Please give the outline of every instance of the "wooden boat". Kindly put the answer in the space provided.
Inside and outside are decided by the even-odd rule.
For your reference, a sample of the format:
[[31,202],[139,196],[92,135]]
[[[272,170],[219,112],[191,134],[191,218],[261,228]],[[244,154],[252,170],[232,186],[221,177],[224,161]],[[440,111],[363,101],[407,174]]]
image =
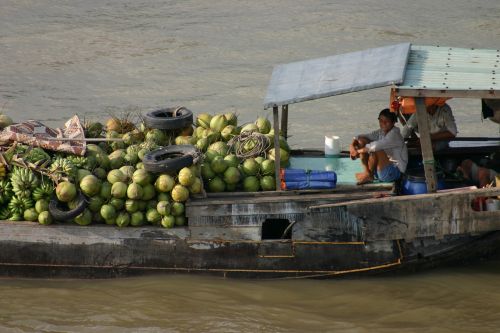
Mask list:
[[[65,225],[42,226],[27,222],[0,222],[0,276],[101,278],[152,273],[191,273],[212,274],[229,277],[274,278],[324,278],[378,274],[419,269],[445,264],[475,260],[497,254],[500,243],[500,210],[487,211],[474,209],[474,203],[483,198],[500,196],[500,187],[477,189],[466,187],[441,192],[436,190],[435,160],[450,155],[460,158],[500,151],[499,138],[459,139],[454,141],[468,142],[468,148],[455,145],[435,156],[432,149],[423,97],[454,97],[500,99],[500,90],[491,84],[491,69],[498,64],[498,50],[481,50],[418,46],[407,43],[336,56],[282,65],[275,67],[265,102],[265,108],[273,107],[275,133],[287,133],[288,104],[389,85],[397,95],[415,97],[422,146],[412,153],[423,156],[427,194],[393,196],[392,184],[379,183],[360,186],[340,182],[335,189],[213,194],[188,201],[186,208],[189,225],[181,228],[167,229],[148,227],[119,229],[103,225],[80,227]],[[321,151],[294,151],[293,157],[325,159]],[[276,173],[279,174],[280,157],[277,153]],[[470,79],[465,86],[463,78]],[[348,159],[344,154],[339,160]]]

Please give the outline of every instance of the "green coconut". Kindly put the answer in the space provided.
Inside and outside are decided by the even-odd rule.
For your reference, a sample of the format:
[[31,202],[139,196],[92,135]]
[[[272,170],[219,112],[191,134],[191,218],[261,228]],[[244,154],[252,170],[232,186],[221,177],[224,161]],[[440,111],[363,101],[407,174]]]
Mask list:
[[[280,150],[280,160],[282,164],[284,164],[288,162],[289,158],[289,153],[283,149],[281,147]],[[273,148],[268,151],[268,155],[269,159],[274,160],[275,160],[275,149]]]
[[143,212],[139,211],[135,211],[137,212],[133,212],[130,217],[130,225],[136,227],[141,226],[144,224],[145,218]]
[[156,195],[156,193],[155,188],[153,184],[147,184],[142,186],[143,190],[143,195],[142,199],[145,200],[149,200],[153,199]]
[[90,174],[90,175],[85,176],[81,179],[80,184],[80,188],[85,195],[89,197],[95,196],[96,195],[100,192],[101,186],[101,181],[95,176]]
[[13,124],[13,120],[8,116],[4,114],[0,114],[0,130],[5,128]]
[[39,213],[38,218],[38,222],[43,225],[48,225],[52,223],[53,221],[52,217],[48,211],[43,211]]
[[228,167],[224,173],[223,179],[226,184],[237,184],[240,180],[241,176],[240,172],[237,167],[231,166],[232,167]]
[[106,181],[104,181],[101,185],[100,193],[99,194],[103,199],[107,200],[111,198],[111,192],[112,184]]
[[215,151],[216,152],[221,156],[226,156],[228,152],[229,149],[228,144],[222,141],[218,141],[216,142],[215,142],[210,145],[207,150]]
[[146,219],[149,223],[153,224],[157,224],[161,220],[162,216],[159,213],[155,208],[151,208],[147,210],[146,215]]
[[218,174],[222,174],[227,168],[228,167],[228,163],[226,162],[222,156],[217,156],[211,161],[210,166],[213,171]]
[[111,194],[113,198],[125,198],[127,195],[127,189],[128,187],[126,183],[122,182],[117,182],[113,184],[111,190]]
[[187,218],[184,216],[176,216],[175,219],[175,225],[178,226],[183,226],[187,224]]
[[260,168],[260,167],[259,163],[256,162],[254,158],[249,158],[244,160],[242,165],[242,169],[245,175],[249,176],[253,176],[257,174],[259,172]]
[[152,178],[151,174],[147,171],[144,169],[137,169],[139,170],[135,170],[132,176],[132,181],[140,185],[145,185],[150,183]]
[[205,129],[210,128],[210,124],[212,117],[210,114],[206,113],[200,113],[196,118],[196,125]]
[[185,186],[178,184],[173,187],[171,194],[173,200],[177,202],[182,202],[186,201],[189,197],[189,191]]
[[276,188],[275,177],[268,175],[264,176],[260,179],[260,185],[263,191],[274,191]]
[[187,167],[185,167],[181,169],[178,174],[178,180],[181,185],[188,187],[193,184],[193,183],[196,178],[191,169]]
[[94,213],[100,211],[100,209],[104,203],[104,202],[103,198],[97,195],[94,195],[88,199],[88,209]]
[[89,170],[83,169],[78,169],[77,172],[76,178],[79,183],[84,177],[92,174]]
[[114,219],[116,216],[116,211],[115,207],[109,204],[102,205],[100,212],[101,216],[106,220]]
[[122,210],[125,206],[125,199],[123,198],[111,198],[109,202],[109,204],[110,204],[118,211]]
[[161,220],[161,226],[165,228],[173,228],[175,224],[175,217],[171,215],[166,215],[168,216],[163,216]]
[[224,115],[215,115],[210,121],[210,128],[215,131],[217,132],[221,132],[228,124],[227,120]]
[[236,113],[231,112],[229,113],[225,113],[224,115],[228,123],[228,125],[237,126],[237,117]]
[[159,201],[156,207],[157,210],[160,215],[165,216],[170,214],[171,206],[169,202],[167,201]]
[[126,182],[131,182],[132,180],[133,173],[135,172],[135,168],[133,166],[127,165],[119,168],[119,169],[126,177],[125,183]]
[[48,211],[49,207],[49,202],[45,199],[41,199],[37,201],[36,200],[35,207],[36,212],[40,214],[40,213],[44,211]]
[[180,216],[184,215],[185,211],[185,206],[183,203],[179,202],[174,202],[173,204],[172,202],[170,214],[173,216]]
[[208,180],[213,179],[216,175],[216,174],[211,168],[210,163],[203,163],[201,166],[201,174],[203,178],[204,179],[208,181]]
[[275,172],[275,164],[274,160],[266,159],[261,163],[260,167],[260,171],[261,175],[273,175]]
[[126,193],[126,195],[129,199],[138,200],[142,199],[143,195],[143,190],[142,186],[136,183],[131,183],[133,184],[128,185]]
[[196,141],[195,145],[199,150],[203,152],[207,150],[209,141],[208,140],[207,138],[200,138]]
[[237,135],[236,127],[232,125],[227,125],[226,128],[225,126],[221,132],[221,138],[226,142],[233,138],[236,134]]
[[201,193],[203,188],[203,184],[200,178],[196,177],[193,183],[193,184],[190,185],[188,189],[190,193],[195,194]]
[[118,169],[114,169],[110,171],[107,176],[107,179],[109,183],[113,184],[117,182],[126,182],[127,178],[127,177],[123,172]]
[[155,189],[160,192],[168,192],[172,190],[175,184],[175,182],[173,178],[169,175],[165,174],[161,174],[157,179],[155,182]]
[[269,133],[270,129],[271,129],[271,125],[270,121],[266,118],[262,117],[258,117],[256,121],[255,122],[256,127],[257,125],[258,130],[261,134],[265,134]]
[[125,202],[125,210],[130,213],[133,213],[138,211],[139,209],[139,202],[140,200],[127,199]]
[[29,208],[24,211],[23,216],[25,221],[31,221],[33,222],[38,221],[38,215],[39,215],[35,208]]
[[240,128],[240,133],[247,132],[251,133],[254,132],[259,132],[259,129],[256,124],[252,123],[249,123]]
[[56,195],[59,201],[65,202],[69,202],[75,199],[77,194],[77,190],[75,185],[73,183],[66,181],[62,181],[64,182],[59,183],[56,188]]
[[89,209],[84,209],[84,211],[76,217],[74,218],[74,222],[79,225],[84,226],[86,226],[92,223],[92,214]]
[[216,176],[208,182],[208,187],[210,192],[223,192],[225,189],[226,185],[224,181],[218,176]]
[[130,215],[126,212],[121,212],[117,215],[115,223],[119,227],[125,227],[129,225],[130,223]]
[[253,176],[248,176],[244,178],[243,183],[243,187],[244,191],[249,192],[255,192],[259,191],[260,185],[259,179],[257,177]]
[[224,159],[227,163],[230,168],[230,166],[237,167],[240,163],[240,159],[234,154],[229,154],[225,156]]

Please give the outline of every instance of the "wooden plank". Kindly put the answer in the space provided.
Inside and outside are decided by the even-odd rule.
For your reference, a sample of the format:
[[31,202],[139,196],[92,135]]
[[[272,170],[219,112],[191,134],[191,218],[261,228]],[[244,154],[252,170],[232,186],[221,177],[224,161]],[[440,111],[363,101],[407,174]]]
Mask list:
[[427,192],[430,193],[436,192],[436,184],[435,163],[432,148],[432,144],[430,136],[430,130],[429,117],[426,108],[424,98],[416,98],[416,111],[418,126],[418,131],[420,135],[420,140],[425,176],[426,178]]
[[287,132],[288,126],[288,105],[283,105],[282,107],[281,126],[281,130],[285,140],[288,138]]
[[209,217],[226,216],[232,217],[245,216],[255,216],[273,214],[287,214],[302,213],[306,212],[309,206],[316,204],[323,204],[365,199],[372,198],[376,195],[372,192],[362,192],[360,193],[354,193],[331,195],[323,195],[297,196],[284,198],[280,197],[273,197],[254,199],[238,200],[232,201],[222,200],[218,201],[212,200],[203,205],[190,206],[189,202],[186,206],[186,214],[187,218],[205,216]]
[[274,140],[275,162],[275,178],[276,190],[279,191],[281,190],[280,181],[280,151],[279,146],[280,148],[279,141],[279,120],[278,107],[274,105],[273,110],[273,116],[274,136]]
[[324,220],[328,218],[331,224],[354,230],[361,231],[360,239],[364,241],[404,239],[408,241],[416,238],[429,237],[441,238],[447,235],[474,234],[500,230],[500,211],[490,211],[480,212],[472,210],[472,203],[476,198],[485,197],[492,197],[500,195],[500,188],[487,188],[478,190],[408,196],[390,198],[372,199],[322,206],[311,207],[308,220],[313,221]]

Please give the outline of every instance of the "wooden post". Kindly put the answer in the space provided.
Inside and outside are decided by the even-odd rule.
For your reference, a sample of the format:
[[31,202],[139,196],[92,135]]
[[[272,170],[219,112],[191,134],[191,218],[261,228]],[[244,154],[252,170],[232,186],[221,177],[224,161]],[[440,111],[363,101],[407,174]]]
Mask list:
[[279,128],[279,115],[278,106],[274,106],[273,109],[273,120],[274,134],[275,168],[275,173],[276,191],[280,191],[281,190],[280,183],[280,154],[279,133],[280,129]]
[[285,139],[286,141],[288,137],[287,134],[288,116],[288,105],[284,105],[282,106],[281,125],[281,131]]
[[436,192],[436,184],[435,163],[432,148],[432,144],[430,135],[430,131],[429,116],[426,109],[425,102],[423,97],[416,97],[416,113],[418,125],[418,132],[420,135],[420,142],[425,175],[427,188],[427,193],[432,193]]

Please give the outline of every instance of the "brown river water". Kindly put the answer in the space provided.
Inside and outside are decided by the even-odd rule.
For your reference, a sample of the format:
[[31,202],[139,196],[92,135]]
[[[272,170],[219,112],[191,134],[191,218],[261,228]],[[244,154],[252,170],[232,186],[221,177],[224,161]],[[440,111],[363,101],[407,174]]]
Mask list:
[[[271,116],[262,106],[273,65],[403,42],[426,45],[486,48],[500,48],[500,2],[496,0],[467,1],[463,0],[381,0],[337,1],[315,0],[238,1],[96,0],[74,1],[52,0],[0,0],[0,110],[17,120],[39,119],[51,126],[60,126],[74,114],[90,119],[103,120],[111,113],[150,111],[160,107],[182,105],[197,113],[238,112],[240,123],[252,121],[258,116]],[[173,275],[111,280],[0,280],[0,332],[358,332],[500,332],[500,262],[491,262],[464,267],[443,268],[406,276],[330,281],[301,280],[256,281]],[[323,147],[324,135],[340,135],[344,146],[352,135],[376,125],[376,112],[387,105],[389,89],[378,89],[289,106],[291,147]],[[459,135],[498,136],[499,126],[481,118],[479,101],[463,99],[450,101],[459,125]]]

